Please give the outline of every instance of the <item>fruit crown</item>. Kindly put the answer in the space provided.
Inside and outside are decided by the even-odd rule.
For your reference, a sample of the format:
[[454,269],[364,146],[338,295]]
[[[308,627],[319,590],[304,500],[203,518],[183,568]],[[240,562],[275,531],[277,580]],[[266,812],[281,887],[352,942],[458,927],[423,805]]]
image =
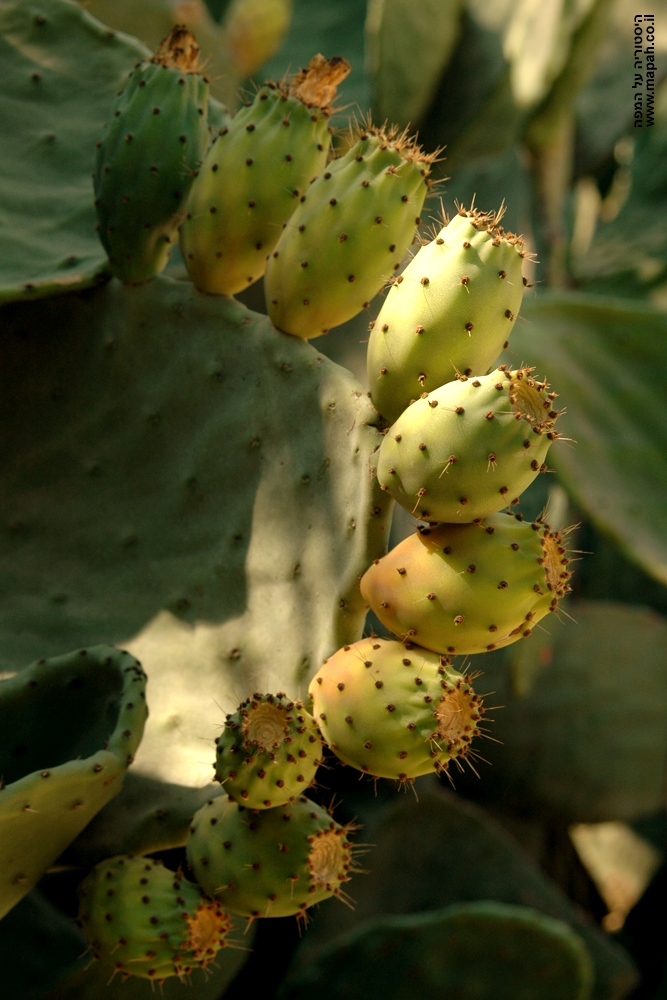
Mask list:
[[386,122],[381,125],[375,125],[369,114],[351,123],[346,145],[350,148],[359,141],[372,136],[376,139],[381,149],[392,149],[399,153],[402,158],[408,162],[421,165],[423,174],[427,174],[433,165],[441,159],[442,147],[430,153],[426,153],[417,140],[417,135],[410,135],[409,126],[401,129],[396,125],[392,125]]
[[308,107],[317,108],[326,116],[331,115],[335,109],[333,105],[338,85],[347,77],[351,70],[349,62],[341,56],[334,56],[328,59],[319,53],[312,57],[306,68],[302,69],[291,78],[286,77],[279,82],[267,81],[266,86],[277,91],[284,97],[295,97]]
[[183,25],[175,25],[169,34],[162,41],[150,61],[168,68],[175,68],[186,74],[200,72],[199,60],[200,48],[193,34]]

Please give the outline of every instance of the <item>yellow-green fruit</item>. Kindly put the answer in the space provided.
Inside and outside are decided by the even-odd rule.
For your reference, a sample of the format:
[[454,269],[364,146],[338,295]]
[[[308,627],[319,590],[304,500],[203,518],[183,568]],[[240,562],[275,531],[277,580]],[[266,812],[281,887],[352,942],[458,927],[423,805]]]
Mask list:
[[428,188],[427,177],[433,157],[427,156],[405,136],[370,127],[365,128],[345,155],[333,161],[308,190],[283,233],[267,265],[265,289],[268,312],[275,325],[283,331],[307,339],[321,335],[366,309],[400,262],[412,242]]
[[403,541],[368,569],[361,581],[362,595],[383,624],[402,639],[407,639],[435,652],[457,655],[475,654],[502,647],[530,634],[536,623],[548,613],[556,610],[559,599],[569,592],[570,573],[563,535],[545,524],[523,522],[518,516],[500,512],[479,523],[460,525],[444,524],[431,528],[423,528]]
[[324,168],[329,153],[330,139],[328,120],[337,85],[349,73],[350,65],[339,56],[329,60],[318,54],[307,67],[286,84],[268,83],[258,91],[252,103],[240,110],[209,151],[190,193],[186,219],[181,228],[181,248],[190,277],[200,290],[215,294],[233,294],[247,287],[264,274],[267,258],[276,246],[284,226],[294,212],[310,183]]
[[545,459],[549,446],[559,435],[554,426],[558,413],[553,407],[556,394],[548,392],[548,384],[534,379],[529,368],[507,371],[503,367],[488,375],[470,379],[464,376],[433,391],[409,406],[385,435],[379,454],[377,473],[380,484],[404,508],[421,519],[431,522],[468,523],[497,512],[517,499],[541,471],[546,471]]
[[446,770],[450,759],[467,755],[482,715],[482,699],[474,693],[468,678],[453,669],[448,657],[440,657],[411,643],[369,637],[339,650],[324,663],[309,686],[314,714],[329,746],[342,761],[370,775],[407,781],[424,774]]
[[213,961],[218,950],[224,946],[231,921],[218,902],[206,898],[199,887],[149,857],[116,856],[97,864],[79,887],[79,919],[94,956],[111,965],[124,978],[136,976],[159,982],[170,976],[186,977],[196,968],[204,968]]
[[353,865],[349,836],[350,828],[337,824],[326,811],[304,796],[300,796],[297,800],[281,807],[254,812],[249,811],[222,797],[209,802],[195,814],[187,841],[188,861],[200,885],[231,911],[250,917],[275,917],[301,914],[309,907],[333,895],[342,895],[341,885],[349,880]]
[[368,381],[374,406],[392,424],[412,401],[454,379],[458,375],[485,374],[507,344],[523,298],[522,258],[526,256],[521,239],[499,227],[499,215],[462,209],[429,243],[421,248],[390,290],[371,332],[367,357]]
[[283,693],[275,695],[256,694],[242,703],[237,712],[227,716],[223,733],[216,741],[216,777],[223,785],[228,795],[240,805],[253,809],[266,809],[282,805],[305,791],[313,781],[322,753],[322,740],[312,717],[304,708],[300,701],[290,701]]

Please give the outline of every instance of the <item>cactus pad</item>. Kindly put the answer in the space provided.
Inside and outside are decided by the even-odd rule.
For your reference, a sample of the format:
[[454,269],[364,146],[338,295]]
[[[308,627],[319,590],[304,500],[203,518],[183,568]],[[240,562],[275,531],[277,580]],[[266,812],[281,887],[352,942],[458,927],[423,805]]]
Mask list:
[[159,276],[145,285],[128,287],[115,280],[84,295],[8,306],[2,376],[3,424],[1,473],[9,531],[0,564],[8,595],[0,613],[2,670],[37,654],[111,638],[128,646],[143,662],[152,680],[152,712],[141,752],[142,772],[184,785],[200,786],[211,781],[213,757],[206,763],[200,739],[216,737],[216,705],[233,712],[241,698],[257,690],[299,689],[311,665],[361,634],[366,612],[357,584],[365,567],[385,548],[391,501],[374,483],[371,460],[380,440],[376,413],[353,377],[298,339],[278,334],[267,320],[229,298],[199,295],[190,284]]
[[454,379],[457,374],[484,375],[507,344],[523,298],[522,259],[525,255],[522,240],[499,227],[499,215],[461,209],[458,215],[418,252],[401,275],[402,281],[393,285],[373,326],[368,349],[368,381],[374,405],[387,420],[394,422],[412,401]]
[[322,742],[312,716],[303,707],[302,703],[289,701],[283,693],[274,696],[255,694],[244,702],[236,713],[227,717],[224,734],[216,739],[217,751],[216,777],[224,786],[226,793],[238,804],[253,809],[265,809],[282,805],[302,793],[311,784],[320,761]]
[[421,529],[407,538],[370,567],[362,579],[362,593],[381,622],[402,639],[407,639],[436,652],[457,655],[480,653],[508,645],[530,634],[536,623],[551,611],[556,611],[560,598],[569,592],[570,572],[562,533],[553,531],[542,522],[528,523],[501,512],[478,524],[460,525],[447,524]]
[[197,170],[205,153],[209,137],[207,118],[208,83],[198,69],[199,48],[194,37],[183,26],[175,26],[150,61],[143,61],[133,70],[111,109],[103,139],[99,142],[95,178],[95,200],[101,241],[108,253],[111,271],[126,284],[146,282],[166,267],[172,244],[176,242],[178,229],[185,217],[186,200]]
[[309,690],[313,700],[314,714],[329,746],[343,762],[373,776],[391,778],[404,782],[423,774],[445,770],[450,759],[468,755],[472,737],[481,733],[478,727],[483,713],[481,698],[475,694],[468,678],[453,669],[447,657],[439,657],[409,642],[403,643],[370,637],[343,648],[327,660],[312,680]]
[[535,380],[531,375],[532,369],[524,368],[514,371],[497,370],[488,375],[470,379],[465,376],[425,395],[406,410],[386,434],[378,462],[378,477],[382,488],[409,512],[426,521],[471,522],[495,513],[516,500],[540,472],[546,470],[545,458],[550,444],[560,435],[553,429],[558,412],[553,409],[556,393],[549,393],[547,383]]
[[188,861],[200,885],[231,911],[251,917],[273,917],[301,914],[309,907],[333,895],[342,895],[341,884],[348,881],[353,868],[352,847],[348,837],[351,827],[338,825],[327,812],[304,796],[300,796],[296,801],[282,807],[251,812],[221,797],[202,807],[195,815],[187,845]]
[[363,311],[395,270],[412,241],[428,189],[426,178],[434,157],[426,155],[405,136],[367,126],[345,155],[333,161],[309,188],[288,224],[269,260],[266,271],[265,288],[269,316],[279,329],[306,339],[318,336]]
[[187,977],[195,968],[204,968],[212,962],[220,948],[226,945],[226,935],[232,922],[218,902],[206,899],[198,887],[149,858],[122,856],[108,859],[95,867],[79,887],[79,920],[95,957],[111,965],[124,978],[132,975],[160,982],[170,976]]
[[145,687],[146,677],[137,660],[128,653],[108,646],[97,646],[35,663],[15,676],[0,682],[0,774],[4,780],[0,788],[0,917],[15,905],[32,887],[103,806],[120,791],[125,771],[132,761],[143,732],[146,716]]
[[314,995],[327,1000],[343,996],[348,1000],[365,1000],[369,997],[418,997],[430,1000],[443,997],[472,1000],[590,1000],[594,974],[591,956],[582,938],[568,924],[528,908],[491,901],[467,902],[431,912],[378,917],[333,940],[281,993],[281,1000],[306,1000]]
[[181,247],[190,276],[200,290],[217,294],[235,294],[263,276],[268,256],[274,249],[283,229],[310,183],[325,168],[330,142],[328,120],[337,85],[350,71],[349,63],[339,58],[327,60],[319,54],[286,84],[269,83],[258,91],[251,105],[240,110],[209,151],[192,191],[187,207],[187,218],[181,229]]

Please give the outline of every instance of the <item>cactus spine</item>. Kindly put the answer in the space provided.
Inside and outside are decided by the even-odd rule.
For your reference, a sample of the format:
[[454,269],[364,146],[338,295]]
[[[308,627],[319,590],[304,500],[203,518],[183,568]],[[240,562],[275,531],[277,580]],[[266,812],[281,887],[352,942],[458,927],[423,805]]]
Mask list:
[[186,199],[208,143],[207,107],[209,84],[198,68],[199,48],[193,36],[182,26],[175,26],[150,60],[137,65],[117,99],[104,139],[98,145],[97,167],[94,177],[99,236],[108,254],[111,271],[127,285],[147,282],[165,267],[179,227],[185,216]]

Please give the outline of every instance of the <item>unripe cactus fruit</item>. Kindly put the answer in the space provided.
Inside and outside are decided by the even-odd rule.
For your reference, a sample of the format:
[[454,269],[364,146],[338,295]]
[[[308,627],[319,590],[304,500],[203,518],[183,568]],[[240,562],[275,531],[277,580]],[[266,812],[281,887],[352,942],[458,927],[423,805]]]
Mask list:
[[228,795],[240,805],[253,809],[265,809],[280,806],[304,791],[311,784],[320,761],[322,750],[322,740],[312,717],[304,708],[300,701],[290,702],[283,693],[275,695],[255,694],[244,702],[236,713],[227,717],[223,734],[217,740],[216,777],[223,785]]
[[233,294],[247,287],[263,275],[268,255],[273,251],[285,224],[293,213],[311,180],[323,170],[327,160],[330,143],[328,120],[337,85],[350,71],[349,63],[339,56],[329,60],[317,54],[307,67],[286,84],[268,83],[259,90],[251,105],[240,110],[209,151],[188,201],[186,219],[181,229],[182,253],[191,278],[197,287],[206,292],[218,294]]
[[295,801],[282,807],[256,812],[250,812],[223,797],[210,801],[195,814],[187,843],[188,861],[200,885],[228,909],[251,918],[285,916],[303,913],[310,906],[332,895],[343,895],[341,885],[348,880],[353,869],[352,847],[348,837],[351,827],[338,825],[328,813],[303,795]]
[[499,513],[478,524],[444,524],[431,528],[423,528],[403,541],[368,569],[361,581],[361,593],[382,623],[402,639],[407,638],[435,652],[457,655],[476,654],[508,645],[530,634],[536,623],[550,611],[556,611],[559,599],[569,592],[570,571],[562,532],[551,531],[547,524],[525,522],[510,514]]
[[207,121],[208,83],[198,68],[199,48],[194,37],[183,26],[176,26],[162,43],[151,60],[137,64],[116,101],[105,137],[98,145],[95,192],[99,236],[108,254],[112,272],[127,285],[147,282],[164,268],[184,217],[187,196],[206,149],[209,137]]
[[485,374],[507,344],[523,298],[522,260],[526,255],[521,239],[503,230],[499,223],[500,214],[461,210],[429,243],[421,248],[403,272],[401,282],[393,285],[373,326],[367,354],[368,382],[374,407],[390,422],[394,422],[414,399],[454,379],[458,375]]
[[118,856],[106,860],[95,866],[79,887],[79,920],[95,957],[109,963],[125,978],[132,975],[160,982],[170,976],[186,977],[197,967],[203,968],[213,962],[218,950],[226,945],[226,935],[232,922],[218,902],[206,898],[197,886],[149,858]]
[[375,128],[367,124],[346,154],[330,163],[324,173],[311,185],[286,227],[267,265],[265,289],[268,312],[275,325],[285,332],[308,339],[319,336],[364,310],[399,264],[412,241],[428,189],[427,176],[435,155],[427,156],[406,134]]
[[448,657],[440,657],[413,644],[369,637],[344,647],[327,660],[312,680],[309,691],[313,699],[314,714],[329,746],[342,761],[369,775],[407,781],[427,773],[446,770],[450,759],[468,755],[472,738],[479,733],[482,699],[475,694],[468,678],[453,669]]
[[552,441],[561,435],[553,429],[558,413],[554,408],[555,393],[549,392],[548,383],[534,379],[530,367],[508,372],[501,368],[487,375],[470,379],[464,376],[425,395],[406,410],[386,434],[380,450],[377,471],[379,483],[398,503],[417,517],[430,522],[468,523],[495,513],[515,501],[541,471],[546,471],[545,458]]

